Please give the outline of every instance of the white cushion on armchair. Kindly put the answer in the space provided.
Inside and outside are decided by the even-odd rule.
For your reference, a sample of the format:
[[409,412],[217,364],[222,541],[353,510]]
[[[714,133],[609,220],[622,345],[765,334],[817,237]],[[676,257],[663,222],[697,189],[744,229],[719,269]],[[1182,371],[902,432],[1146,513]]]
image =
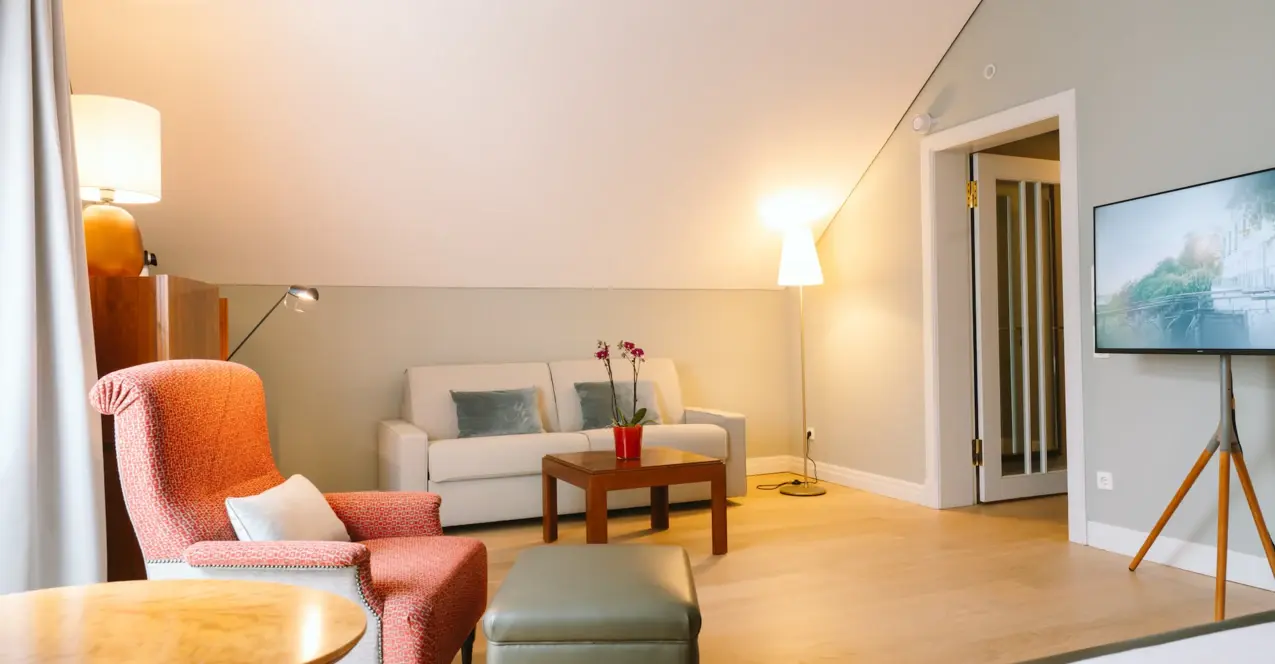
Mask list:
[[282,483],[255,495],[240,497],[226,497],[225,503],[231,524],[239,541],[326,541],[349,542],[351,539],[345,525],[338,517],[322,493],[306,478],[300,474],[292,476]]

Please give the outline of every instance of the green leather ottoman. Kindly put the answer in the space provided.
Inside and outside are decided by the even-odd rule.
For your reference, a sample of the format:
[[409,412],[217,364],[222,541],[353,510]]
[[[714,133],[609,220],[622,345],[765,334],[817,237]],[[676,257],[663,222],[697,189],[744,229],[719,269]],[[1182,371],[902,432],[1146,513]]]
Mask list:
[[483,619],[488,664],[656,664],[665,663],[692,664],[698,662],[698,635],[702,623],[689,561],[684,549],[674,546],[612,545],[541,546],[521,554],[491,603]]

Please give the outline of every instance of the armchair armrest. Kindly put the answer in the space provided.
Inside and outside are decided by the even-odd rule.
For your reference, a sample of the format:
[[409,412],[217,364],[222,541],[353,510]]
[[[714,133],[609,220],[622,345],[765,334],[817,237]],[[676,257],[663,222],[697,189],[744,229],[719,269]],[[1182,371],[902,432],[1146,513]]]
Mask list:
[[747,481],[746,460],[747,454],[745,417],[741,414],[724,411],[688,406],[685,410],[684,422],[688,424],[714,424],[724,429],[727,434],[727,495],[733,497],[744,496],[747,492]]
[[182,555],[185,562],[193,567],[307,567],[322,568],[345,567],[368,567],[370,555],[366,547],[361,544],[349,542],[309,541],[243,541],[231,540],[198,542],[186,548]]
[[329,493],[324,496],[338,517],[345,525],[352,539],[357,541],[393,537],[439,536],[443,534],[439,514],[441,498],[434,493],[400,491]]
[[428,491],[428,436],[425,431],[404,420],[386,420],[378,423],[377,429],[379,489],[393,491]]
[[[255,580],[268,580],[312,587],[342,595],[354,601],[361,601],[378,616],[382,614],[384,606],[383,598],[373,589],[369,550],[363,544],[351,542],[315,541],[230,541],[199,541],[182,552],[183,561],[192,568],[202,568],[203,578],[243,578]],[[341,591],[341,584],[333,584],[333,574],[347,581],[350,591]],[[253,568],[266,568],[274,571],[267,577],[253,575]]]

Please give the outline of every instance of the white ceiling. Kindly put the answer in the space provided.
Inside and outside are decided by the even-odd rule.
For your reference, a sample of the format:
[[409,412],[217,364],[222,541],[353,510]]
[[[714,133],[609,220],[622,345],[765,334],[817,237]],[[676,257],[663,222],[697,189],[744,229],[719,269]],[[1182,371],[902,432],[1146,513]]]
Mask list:
[[830,213],[849,192],[969,15],[976,0],[165,0],[66,0],[68,44],[74,90],[136,99],[159,108],[163,123],[163,201],[131,208],[166,271],[220,283],[305,283],[332,285],[720,288],[774,287],[780,238],[758,218],[761,202],[794,192]]

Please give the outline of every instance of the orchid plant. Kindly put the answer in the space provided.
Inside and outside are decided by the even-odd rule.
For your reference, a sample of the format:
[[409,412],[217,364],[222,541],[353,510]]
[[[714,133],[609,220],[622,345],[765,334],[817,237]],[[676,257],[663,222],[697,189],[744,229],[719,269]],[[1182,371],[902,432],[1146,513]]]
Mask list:
[[606,342],[599,339],[594,357],[604,362],[611,388],[612,402],[613,426],[620,427],[628,427],[641,426],[655,421],[646,418],[647,408],[638,408],[638,379],[641,366],[644,362],[644,350],[631,341],[620,341],[616,346],[621,359],[631,364],[633,376],[633,402],[630,417],[626,417],[620,405],[611,363],[611,346]]

